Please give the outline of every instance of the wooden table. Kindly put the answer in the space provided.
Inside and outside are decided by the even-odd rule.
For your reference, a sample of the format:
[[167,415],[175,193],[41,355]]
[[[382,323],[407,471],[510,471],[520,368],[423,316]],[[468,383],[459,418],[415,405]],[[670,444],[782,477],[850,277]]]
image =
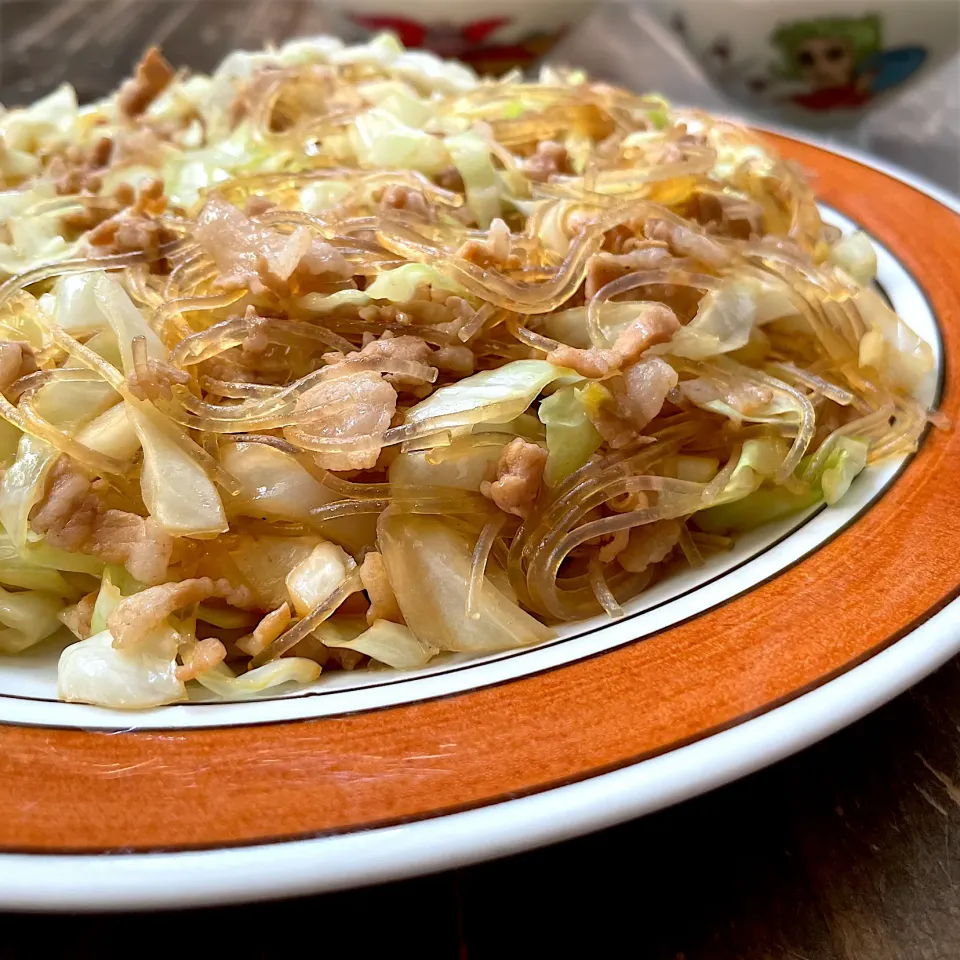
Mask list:
[[[104,958],[139,955],[285,958],[309,944],[321,957],[342,949],[344,956],[500,958],[582,957],[681,960],[958,960],[960,956],[960,660],[956,660],[897,701],[829,740],[762,773],[677,807],[606,832],[507,860],[372,889],[257,906],[114,918],[6,916],[0,920],[0,960],[34,957]],[[304,0],[244,0],[63,0],[4,0],[0,6],[0,99],[10,103],[27,101],[69,76],[85,99],[107,91],[148,42],[163,42],[174,61],[209,69],[230,47],[259,45],[261,39],[320,29],[323,12]]]

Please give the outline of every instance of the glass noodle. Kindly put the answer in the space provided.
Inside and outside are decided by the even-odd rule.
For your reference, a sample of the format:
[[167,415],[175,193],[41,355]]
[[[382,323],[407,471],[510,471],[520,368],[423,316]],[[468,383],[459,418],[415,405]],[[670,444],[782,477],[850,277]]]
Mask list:
[[6,553],[0,585],[45,610],[44,629],[9,628],[11,652],[41,641],[62,621],[78,636],[59,664],[63,697],[118,708],[150,707],[204,694],[244,697],[281,684],[314,682],[319,672],[378,666],[415,669],[444,654],[482,654],[545,641],[558,624],[598,615],[619,618],[642,591],[681,566],[706,566],[754,524],[841,499],[869,465],[914,451],[928,423],[949,426],[920,401],[933,368],[932,351],[870,287],[877,261],[868,240],[825,227],[809,184],[758,135],[733,123],[546,66],[538,82],[488,79],[383,37],[357,48],[319,37],[258,54],[234,53],[211,77],[175,74],[153,50],[138,77],[158,79],[136,104],[122,93],[80,110],[62,97],[0,115],[4,225],[0,230],[0,514]]

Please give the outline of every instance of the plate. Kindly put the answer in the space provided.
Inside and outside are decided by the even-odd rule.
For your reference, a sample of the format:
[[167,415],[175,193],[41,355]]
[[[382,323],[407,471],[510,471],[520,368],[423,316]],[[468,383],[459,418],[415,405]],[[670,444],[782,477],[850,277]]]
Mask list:
[[[241,703],[196,702],[133,715],[55,701],[55,649],[0,663],[0,907],[23,909],[128,909],[248,900],[343,888],[460,865],[583,833],[677,802],[768,764],[832,732],[893,697],[960,649],[960,433],[930,430],[915,456],[864,472],[839,507],[817,510],[752,534],[705,568],[675,577],[638,598],[621,621],[586,621],[539,647],[403,673],[343,674],[294,694]],[[900,172],[772,132],[775,147],[814,174],[827,220],[867,231],[879,248],[878,284],[900,314],[934,345],[939,371],[927,395],[956,423],[960,418],[960,383],[950,360],[960,354],[960,203]]]

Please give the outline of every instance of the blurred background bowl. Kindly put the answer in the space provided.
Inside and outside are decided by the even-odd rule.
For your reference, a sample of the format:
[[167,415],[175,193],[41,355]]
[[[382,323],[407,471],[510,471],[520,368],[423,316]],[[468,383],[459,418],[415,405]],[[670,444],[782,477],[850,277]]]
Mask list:
[[710,79],[725,95],[754,114],[785,124],[832,130],[853,130],[877,106],[906,90],[960,49],[960,3],[950,0],[770,0],[654,0],[649,9],[676,34]]
[[[546,57],[552,62],[586,68],[593,76],[637,90],[657,91],[678,103],[780,125],[819,128],[819,139],[848,139],[855,128],[857,144],[925,175],[960,193],[960,55],[939,69],[935,66],[951,50],[960,49],[960,6],[953,0],[809,0],[801,6],[793,0],[635,0],[593,3],[574,0],[516,0],[511,4],[477,2],[463,7],[454,0],[406,0],[402,7],[393,0],[325,3],[321,0],[0,0],[0,101],[10,106],[31,102],[66,81],[74,85],[81,103],[103,96],[127,76],[147,45],[160,44],[172,63],[208,73],[230,51],[338,30],[354,40],[369,30],[348,18],[374,16],[373,10],[420,23],[451,24],[462,34],[464,23],[481,23],[482,41],[470,30],[473,61],[481,71],[533,64],[561,32],[566,35]],[[883,48],[924,43],[919,31],[935,29],[934,45],[918,70],[853,110],[815,111],[775,95],[780,73],[774,71],[773,92],[755,91],[738,78],[738,66],[750,56],[758,69],[747,76],[763,79],[763,71],[783,62],[779,47],[769,41],[777,24],[822,19],[864,17],[872,12],[882,14]],[[910,33],[891,34],[896,18],[906,19]],[[489,21],[506,18],[509,22],[490,27]]]
[[597,4],[595,0],[431,0],[326,0],[323,5],[331,12],[333,30],[347,40],[363,41],[386,30],[394,33],[406,47],[426,49],[445,57],[460,59],[482,74],[501,74],[512,68],[526,69],[551,52],[555,45],[577,27]]

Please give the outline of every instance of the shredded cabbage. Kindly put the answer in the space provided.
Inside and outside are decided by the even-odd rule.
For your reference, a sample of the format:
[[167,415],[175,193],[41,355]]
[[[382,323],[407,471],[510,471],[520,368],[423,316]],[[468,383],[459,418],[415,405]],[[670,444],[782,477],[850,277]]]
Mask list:
[[28,518],[33,507],[42,499],[47,477],[59,455],[54,447],[27,434],[22,434],[16,459],[6,471],[0,484],[0,523],[18,549],[23,548],[28,538]]
[[932,348],[886,305],[880,295],[870,288],[864,287],[856,291],[853,300],[869,329],[859,341],[859,365],[877,370],[888,388],[912,394],[919,390],[934,368]]
[[28,590],[39,590],[64,598],[79,599],[79,591],[74,585],[67,581],[59,570],[31,559],[30,554],[26,549],[21,553],[4,531],[0,531],[0,584]]
[[141,492],[148,511],[169,534],[180,536],[206,537],[225,532],[229,528],[221,499],[206,470],[160,427],[152,416],[141,410],[128,409],[127,414],[144,450],[141,477]]
[[86,703],[118,709],[142,709],[187,700],[186,685],[176,677],[176,655],[178,635],[170,626],[163,626],[154,632],[149,643],[134,651],[116,649],[110,630],[104,630],[69,646],[62,652],[58,666],[58,696],[65,701]]
[[445,143],[450,156],[462,179],[465,187],[467,204],[481,229],[489,227],[492,220],[501,214],[501,192],[497,175],[492,163],[489,144],[474,132],[467,132],[446,138]]
[[668,352],[675,356],[693,359],[701,359],[738,350],[747,344],[755,322],[758,284],[752,280],[745,281],[734,278],[706,294],[700,304],[697,314],[687,325],[680,328],[668,344],[661,348],[654,348],[654,352]]
[[281,167],[284,156],[271,153],[263,143],[255,138],[248,123],[243,122],[226,138],[211,145],[191,150],[170,152],[164,160],[160,170],[168,195],[174,203],[186,208],[194,207],[203,191],[229,180],[246,169],[271,169]]
[[376,620],[371,627],[352,639],[336,640],[328,635],[324,637],[324,643],[330,647],[353,650],[396,669],[413,669],[425,666],[440,650],[420,640],[408,627],[385,620]]
[[261,606],[266,609],[275,609],[291,599],[286,581],[292,570],[309,558],[313,551],[322,541],[321,537],[313,536],[284,537],[280,536],[253,536],[241,538],[228,550],[228,558],[238,571],[243,582],[252,589]]
[[437,456],[425,451],[412,451],[399,454],[389,468],[389,481],[399,487],[442,487],[479,492],[481,485],[492,473],[506,443],[506,439],[499,439],[493,442],[462,441],[460,446],[468,448],[454,456]]
[[149,325],[123,289],[112,277],[102,273],[94,282],[92,290],[94,302],[116,336],[120,349],[124,372],[129,375],[133,370],[133,340],[142,336],[145,342],[147,356],[153,359],[166,359],[167,351],[157,335]]
[[128,414],[127,406],[121,402],[111,407],[95,418],[80,430],[77,435],[77,440],[86,447],[120,461],[130,461],[141,448],[140,440]]
[[866,466],[869,445],[853,437],[839,437],[822,467],[805,485],[797,479],[794,488],[778,486],[761,486],[776,470],[783,457],[785,446],[781,441],[747,441],[733,474],[717,500],[717,505],[695,514],[695,522],[700,529],[708,533],[746,532],[761,525],[825,502],[829,505],[837,504],[848,491],[852,482]]
[[540,360],[517,360],[495,369],[479,373],[437,390],[429,397],[407,411],[405,419],[406,424],[431,424],[440,429],[447,426],[461,426],[481,422],[504,423],[522,414],[530,405],[544,387],[562,377],[570,375],[571,371]]
[[397,81],[376,81],[358,85],[358,93],[367,101],[395,118],[410,128],[423,129],[434,116],[434,110],[429,101],[417,95],[415,91],[408,83]]
[[777,438],[748,439],[744,444],[738,461],[727,483],[718,496],[717,503],[741,499],[757,490],[765,479],[772,478],[783,463],[788,449],[786,442]]
[[348,181],[325,180],[307,184],[299,192],[299,208],[308,214],[320,214],[329,209],[336,208],[338,202],[351,193],[353,188]]
[[701,511],[695,515],[694,521],[697,527],[704,532],[714,534],[744,533],[766,524],[812,507],[822,502],[822,494],[820,490],[812,488],[795,492],[784,487],[764,487],[740,499]]
[[597,389],[596,384],[587,384],[581,387],[569,386],[562,387],[539,404],[539,418],[546,428],[546,442],[548,450],[548,457],[544,473],[545,482],[552,487],[571,473],[583,466],[602,444],[604,440],[591,421],[587,407],[583,400],[585,394]]
[[56,632],[62,626],[58,616],[64,605],[61,597],[53,593],[32,589],[10,592],[0,586],[0,622],[3,626],[0,630],[0,653],[18,653]]
[[38,154],[45,150],[50,150],[68,140],[78,118],[78,105],[75,90],[69,83],[63,83],[55,90],[28,107],[11,110],[0,115],[0,137],[7,148],[29,154]]
[[53,191],[40,186],[29,189],[0,193],[0,222],[5,226],[0,236],[0,274],[13,275],[29,271],[55,261],[68,259],[78,250],[78,243],[66,240],[62,233],[62,213],[55,209],[49,209]]
[[290,683],[305,685],[316,681],[321,673],[321,666],[312,660],[298,657],[286,657],[264,665],[237,677],[226,664],[220,664],[208,670],[198,673],[196,682],[223,699],[239,699],[255,695],[270,689]]
[[483,585],[475,620],[465,615],[472,549],[468,540],[437,518],[399,515],[381,517],[378,538],[390,580],[407,625],[423,643],[444,650],[480,653],[514,648],[547,640],[553,633],[503,595],[487,577]]
[[86,273],[68,274],[59,278],[54,288],[54,314],[57,324],[64,330],[74,336],[84,337],[111,329],[110,324],[95,295],[94,291],[101,277],[106,277],[101,271],[93,271]]
[[[547,315],[543,320],[543,330],[548,336],[561,342],[579,348],[588,348],[592,345],[587,328],[587,307],[577,307]],[[599,305],[598,318],[600,327],[611,341],[615,340],[618,334],[636,320],[641,308],[636,302],[619,302],[605,301]]]
[[663,464],[664,475],[673,476],[680,480],[695,483],[709,483],[717,474],[719,467],[719,460],[714,457],[708,457],[688,455],[678,455],[666,459]]
[[231,513],[268,519],[308,521],[312,510],[335,499],[335,494],[316,479],[292,456],[267,444],[240,442],[224,445],[221,454],[221,464],[240,483],[240,492],[229,500],[227,505]]
[[430,175],[438,174],[450,165],[450,154],[442,140],[421,130],[406,126],[390,113],[382,110],[371,110],[358,116],[350,130],[351,145],[359,165],[363,167],[407,169]]
[[[257,517],[268,520],[311,523],[314,511],[336,499],[336,493],[323,485],[292,456],[274,447],[260,443],[239,442],[222,445],[220,465],[239,483],[239,492],[227,500],[225,506],[230,516]],[[374,517],[359,517],[317,523],[320,533],[354,552],[359,552],[371,540]]]
[[413,299],[419,285],[430,286],[438,290],[447,290],[454,294],[460,295],[464,292],[462,287],[442,274],[434,268],[426,264],[408,263],[394,269],[380,273],[375,280],[364,292],[369,300],[386,300],[399,303],[406,303]]
[[97,634],[107,630],[107,619],[120,603],[123,598],[120,588],[112,583],[109,571],[105,571],[91,617],[90,634]]
[[303,617],[329,597],[350,571],[356,567],[355,561],[336,544],[324,542],[317,545],[308,557],[291,570],[285,581],[294,608],[299,616]]
[[878,265],[876,252],[868,236],[860,230],[842,238],[831,247],[829,259],[833,265],[840,268],[859,285],[868,286],[876,275]]
[[869,448],[866,443],[851,437],[840,437],[826,462],[820,478],[820,482],[825,502],[832,505],[839,502],[847,492],[852,482],[863,470],[866,466]]
[[[143,450],[143,464],[141,474],[141,492],[148,511],[168,533],[180,536],[210,536],[227,531],[228,525],[222,503],[215,485],[202,465],[187,452],[196,445],[187,437],[175,438],[146,404],[133,405],[128,397],[126,414]],[[166,349],[122,288],[111,277],[104,275],[98,279],[93,294],[120,342],[124,373],[134,373],[133,342],[135,338],[143,338],[148,358],[160,360],[167,356]]]
[[[864,465],[912,453],[928,423],[947,424],[924,406],[935,354],[869,286],[878,264],[868,237],[826,227],[804,175],[746,127],[590,80],[583,71],[544,66],[536,83],[513,73],[496,82],[385,35],[353,47],[331,37],[303,37],[273,49],[233,52],[208,76],[178,70],[150,49],[139,73],[151,82],[81,108],[68,85],[28,108],[0,112],[0,592],[3,654],[37,643],[62,622],[81,639],[62,654],[58,684],[62,698],[133,710],[201,696],[246,697],[348,668],[421,669],[446,652],[478,655],[546,641],[555,623],[624,614],[640,593],[683,561],[699,567],[734,534],[799,509],[842,502]],[[125,646],[126,612],[156,603],[173,612],[132,651],[114,649],[108,619]]]

